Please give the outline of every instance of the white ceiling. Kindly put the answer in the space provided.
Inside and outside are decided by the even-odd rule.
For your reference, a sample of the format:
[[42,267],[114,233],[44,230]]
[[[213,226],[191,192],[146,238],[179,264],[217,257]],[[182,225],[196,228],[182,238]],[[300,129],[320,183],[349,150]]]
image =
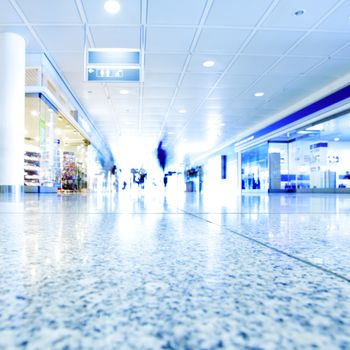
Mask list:
[[[21,34],[26,40],[28,53],[45,52],[58,68],[100,132],[106,139],[117,161],[135,145],[155,150],[160,139],[166,137],[168,146],[176,155],[178,145],[182,144],[182,150],[202,152],[236,138],[250,128],[350,72],[350,0],[119,0],[122,10],[116,15],[107,14],[103,8],[104,0],[0,0],[0,32],[11,31]],[[84,81],[84,48],[85,24],[90,47],[108,47],[137,48],[144,51],[144,82],[135,84],[114,84],[89,83]],[[209,59],[216,61],[213,68],[203,68],[202,62]],[[119,95],[121,87],[129,90],[129,95]],[[265,95],[259,98],[253,96],[256,91],[264,91]],[[294,12],[301,9],[305,11],[304,15],[295,17]],[[179,109],[186,109],[186,113],[180,114]]]

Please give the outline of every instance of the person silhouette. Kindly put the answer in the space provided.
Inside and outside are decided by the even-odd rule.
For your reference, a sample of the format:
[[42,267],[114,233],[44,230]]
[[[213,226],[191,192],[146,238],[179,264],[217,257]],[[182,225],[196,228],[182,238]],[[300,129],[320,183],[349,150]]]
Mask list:
[[157,155],[159,163],[164,172],[166,166],[167,154],[166,150],[163,148],[162,147],[163,141],[160,141],[157,150]]

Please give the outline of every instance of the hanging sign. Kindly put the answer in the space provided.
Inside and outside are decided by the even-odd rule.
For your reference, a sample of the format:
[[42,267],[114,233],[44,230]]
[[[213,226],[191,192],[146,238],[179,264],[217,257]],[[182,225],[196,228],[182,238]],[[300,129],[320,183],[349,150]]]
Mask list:
[[134,49],[87,49],[85,73],[87,81],[110,82],[139,82],[141,79],[141,59],[140,50]]

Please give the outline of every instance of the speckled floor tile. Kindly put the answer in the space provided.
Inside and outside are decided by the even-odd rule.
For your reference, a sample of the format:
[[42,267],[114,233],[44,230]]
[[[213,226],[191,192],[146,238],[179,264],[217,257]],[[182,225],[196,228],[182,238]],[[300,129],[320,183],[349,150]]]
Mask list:
[[[224,226],[205,221],[205,217],[197,217],[182,211],[184,202],[173,199],[148,197],[130,199],[68,196],[62,198],[51,195],[24,200],[24,208],[6,210],[6,201],[0,201],[0,349],[206,349],[350,349],[350,284],[345,280],[236,234]],[[189,206],[195,209],[193,196],[188,196]],[[241,227],[246,223],[242,218]]]
[[[309,195],[282,194],[269,196],[265,195],[259,196],[253,195],[242,197],[240,205],[234,204],[226,205],[219,201],[215,203],[209,202],[211,207],[195,205],[197,201],[193,195],[183,207],[185,211],[206,219],[223,227],[230,229],[233,233],[237,233],[263,243],[311,263],[339,274],[350,280],[350,261],[349,257],[350,247],[350,196],[325,194]],[[208,203],[202,199],[203,204]]]

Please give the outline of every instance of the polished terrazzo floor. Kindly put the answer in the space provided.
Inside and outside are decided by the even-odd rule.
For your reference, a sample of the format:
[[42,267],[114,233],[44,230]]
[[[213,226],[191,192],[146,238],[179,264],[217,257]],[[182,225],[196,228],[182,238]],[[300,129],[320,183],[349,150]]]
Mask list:
[[0,196],[0,349],[179,349],[184,350],[243,349],[350,349],[350,195],[292,194],[229,196],[221,199],[214,195],[190,193],[174,195],[169,193],[140,191],[116,194],[62,195],[25,195],[21,200]]

